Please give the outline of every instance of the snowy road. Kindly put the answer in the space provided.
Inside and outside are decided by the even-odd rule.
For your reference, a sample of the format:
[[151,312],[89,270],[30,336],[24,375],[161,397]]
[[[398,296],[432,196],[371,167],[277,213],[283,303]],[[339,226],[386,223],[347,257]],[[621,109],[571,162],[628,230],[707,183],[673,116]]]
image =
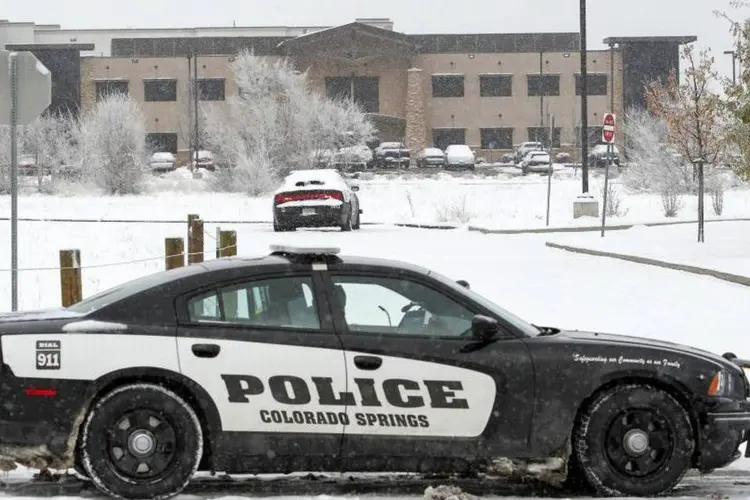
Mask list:
[[[566,491],[552,489],[532,483],[522,484],[513,484],[497,481],[399,475],[297,474],[289,476],[236,476],[230,479],[225,477],[197,477],[176,500],[273,497],[284,500],[317,498],[324,499],[352,499],[364,496],[373,500],[420,499],[428,486],[449,485],[458,486],[465,492],[487,498],[578,498],[582,500],[591,497],[577,496]],[[750,473],[742,471],[726,471],[703,477],[690,473],[669,497],[674,498],[703,498],[729,500],[750,498]],[[6,479],[7,483],[0,487],[0,497],[9,500],[16,498],[94,498],[101,497],[90,483],[71,476],[52,482],[29,483],[21,478],[21,474],[12,473]]]

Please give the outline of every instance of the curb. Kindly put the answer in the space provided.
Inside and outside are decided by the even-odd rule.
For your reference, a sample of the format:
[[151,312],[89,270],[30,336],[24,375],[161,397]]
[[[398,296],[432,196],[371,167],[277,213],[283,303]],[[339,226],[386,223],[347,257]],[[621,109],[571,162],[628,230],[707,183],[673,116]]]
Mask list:
[[458,226],[444,225],[423,224],[413,223],[395,223],[392,225],[399,227],[416,228],[423,229],[446,230],[451,230],[458,229]]
[[[474,226],[468,226],[469,231],[479,232],[483,234],[514,234],[555,233],[584,232],[592,232],[601,230],[601,225],[595,226],[581,226],[563,227],[524,229],[490,229]],[[686,221],[677,221],[655,222],[625,224],[605,226],[605,230],[624,230],[639,226],[653,227],[668,226],[691,224],[697,224],[698,220],[688,220]],[[711,219],[705,220],[706,223],[723,222],[750,222],[750,218],[729,218],[727,219]]]
[[658,267],[700,275],[713,277],[725,281],[750,287],[750,277],[733,274],[695,266],[672,263],[655,259],[630,255],[596,250],[559,244],[551,242],[545,242],[547,247],[563,250],[573,253],[583,254],[602,257],[606,257],[647,265]]

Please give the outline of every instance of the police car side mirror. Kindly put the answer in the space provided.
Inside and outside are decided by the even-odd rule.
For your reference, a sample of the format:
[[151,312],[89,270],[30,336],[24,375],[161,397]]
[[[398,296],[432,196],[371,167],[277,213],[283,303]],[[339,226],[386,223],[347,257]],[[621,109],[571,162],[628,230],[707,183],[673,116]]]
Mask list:
[[355,192],[359,191],[359,186],[355,184],[354,184],[350,186],[351,190]]
[[481,341],[488,341],[493,339],[499,332],[499,325],[497,321],[490,317],[482,315],[475,315],[472,320],[472,335],[474,339]]

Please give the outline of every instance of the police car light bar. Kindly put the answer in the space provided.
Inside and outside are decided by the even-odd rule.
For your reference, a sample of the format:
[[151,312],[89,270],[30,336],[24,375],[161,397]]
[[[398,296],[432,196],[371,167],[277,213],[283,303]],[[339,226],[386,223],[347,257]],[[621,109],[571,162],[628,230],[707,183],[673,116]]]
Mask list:
[[292,255],[336,255],[340,253],[340,248],[336,247],[304,247],[281,245],[270,245],[271,253],[280,253]]

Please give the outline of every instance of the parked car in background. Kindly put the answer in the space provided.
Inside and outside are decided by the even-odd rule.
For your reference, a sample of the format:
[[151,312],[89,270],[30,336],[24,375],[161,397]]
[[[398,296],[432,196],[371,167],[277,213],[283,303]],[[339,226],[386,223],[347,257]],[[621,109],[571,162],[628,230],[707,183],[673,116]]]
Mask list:
[[336,169],[312,169],[293,171],[287,176],[274,194],[273,211],[274,231],[291,231],[303,227],[340,227],[343,232],[360,229],[360,203],[356,193],[359,189],[358,185],[349,183]]
[[341,148],[332,156],[330,163],[331,167],[341,171],[363,170],[367,168],[372,168],[374,161],[374,153],[366,144],[352,146]]
[[521,144],[516,150],[514,158],[514,163],[516,164],[520,163],[527,154],[531,151],[540,151],[544,150],[542,143],[534,141],[529,141]]
[[197,153],[197,162],[195,161],[196,157],[196,153],[194,151],[192,155],[193,161],[193,169],[205,169],[211,171],[215,171],[215,166],[212,153],[211,151],[203,150],[199,150]]
[[454,144],[448,146],[445,151],[446,163],[446,168],[467,168],[473,170],[475,167],[475,156],[472,150],[466,145],[458,145]]
[[530,151],[523,159],[521,163],[521,169],[523,174],[525,175],[529,173],[549,173],[551,169],[551,159],[549,153],[544,151]]
[[446,157],[444,152],[440,149],[435,147],[425,148],[421,150],[417,157],[416,164],[418,168],[433,167],[443,167],[446,163]]
[[410,165],[410,151],[406,149],[403,143],[399,142],[382,142],[375,150],[375,166],[378,168],[393,167],[408,168]]
[[[590,166],[597,168],[604,168],[609,160],[608,144],[598,144],[591,149],[588,156]],[[620,163],[619,151],[615,145],[611,145],[614,149],[612,159],[613,164],[619,167]]]
[[174,171],[177,165],[177,160],[175,155],[170,152],[154,152],[149,161],[149,167],[153,173],[162,173]]

